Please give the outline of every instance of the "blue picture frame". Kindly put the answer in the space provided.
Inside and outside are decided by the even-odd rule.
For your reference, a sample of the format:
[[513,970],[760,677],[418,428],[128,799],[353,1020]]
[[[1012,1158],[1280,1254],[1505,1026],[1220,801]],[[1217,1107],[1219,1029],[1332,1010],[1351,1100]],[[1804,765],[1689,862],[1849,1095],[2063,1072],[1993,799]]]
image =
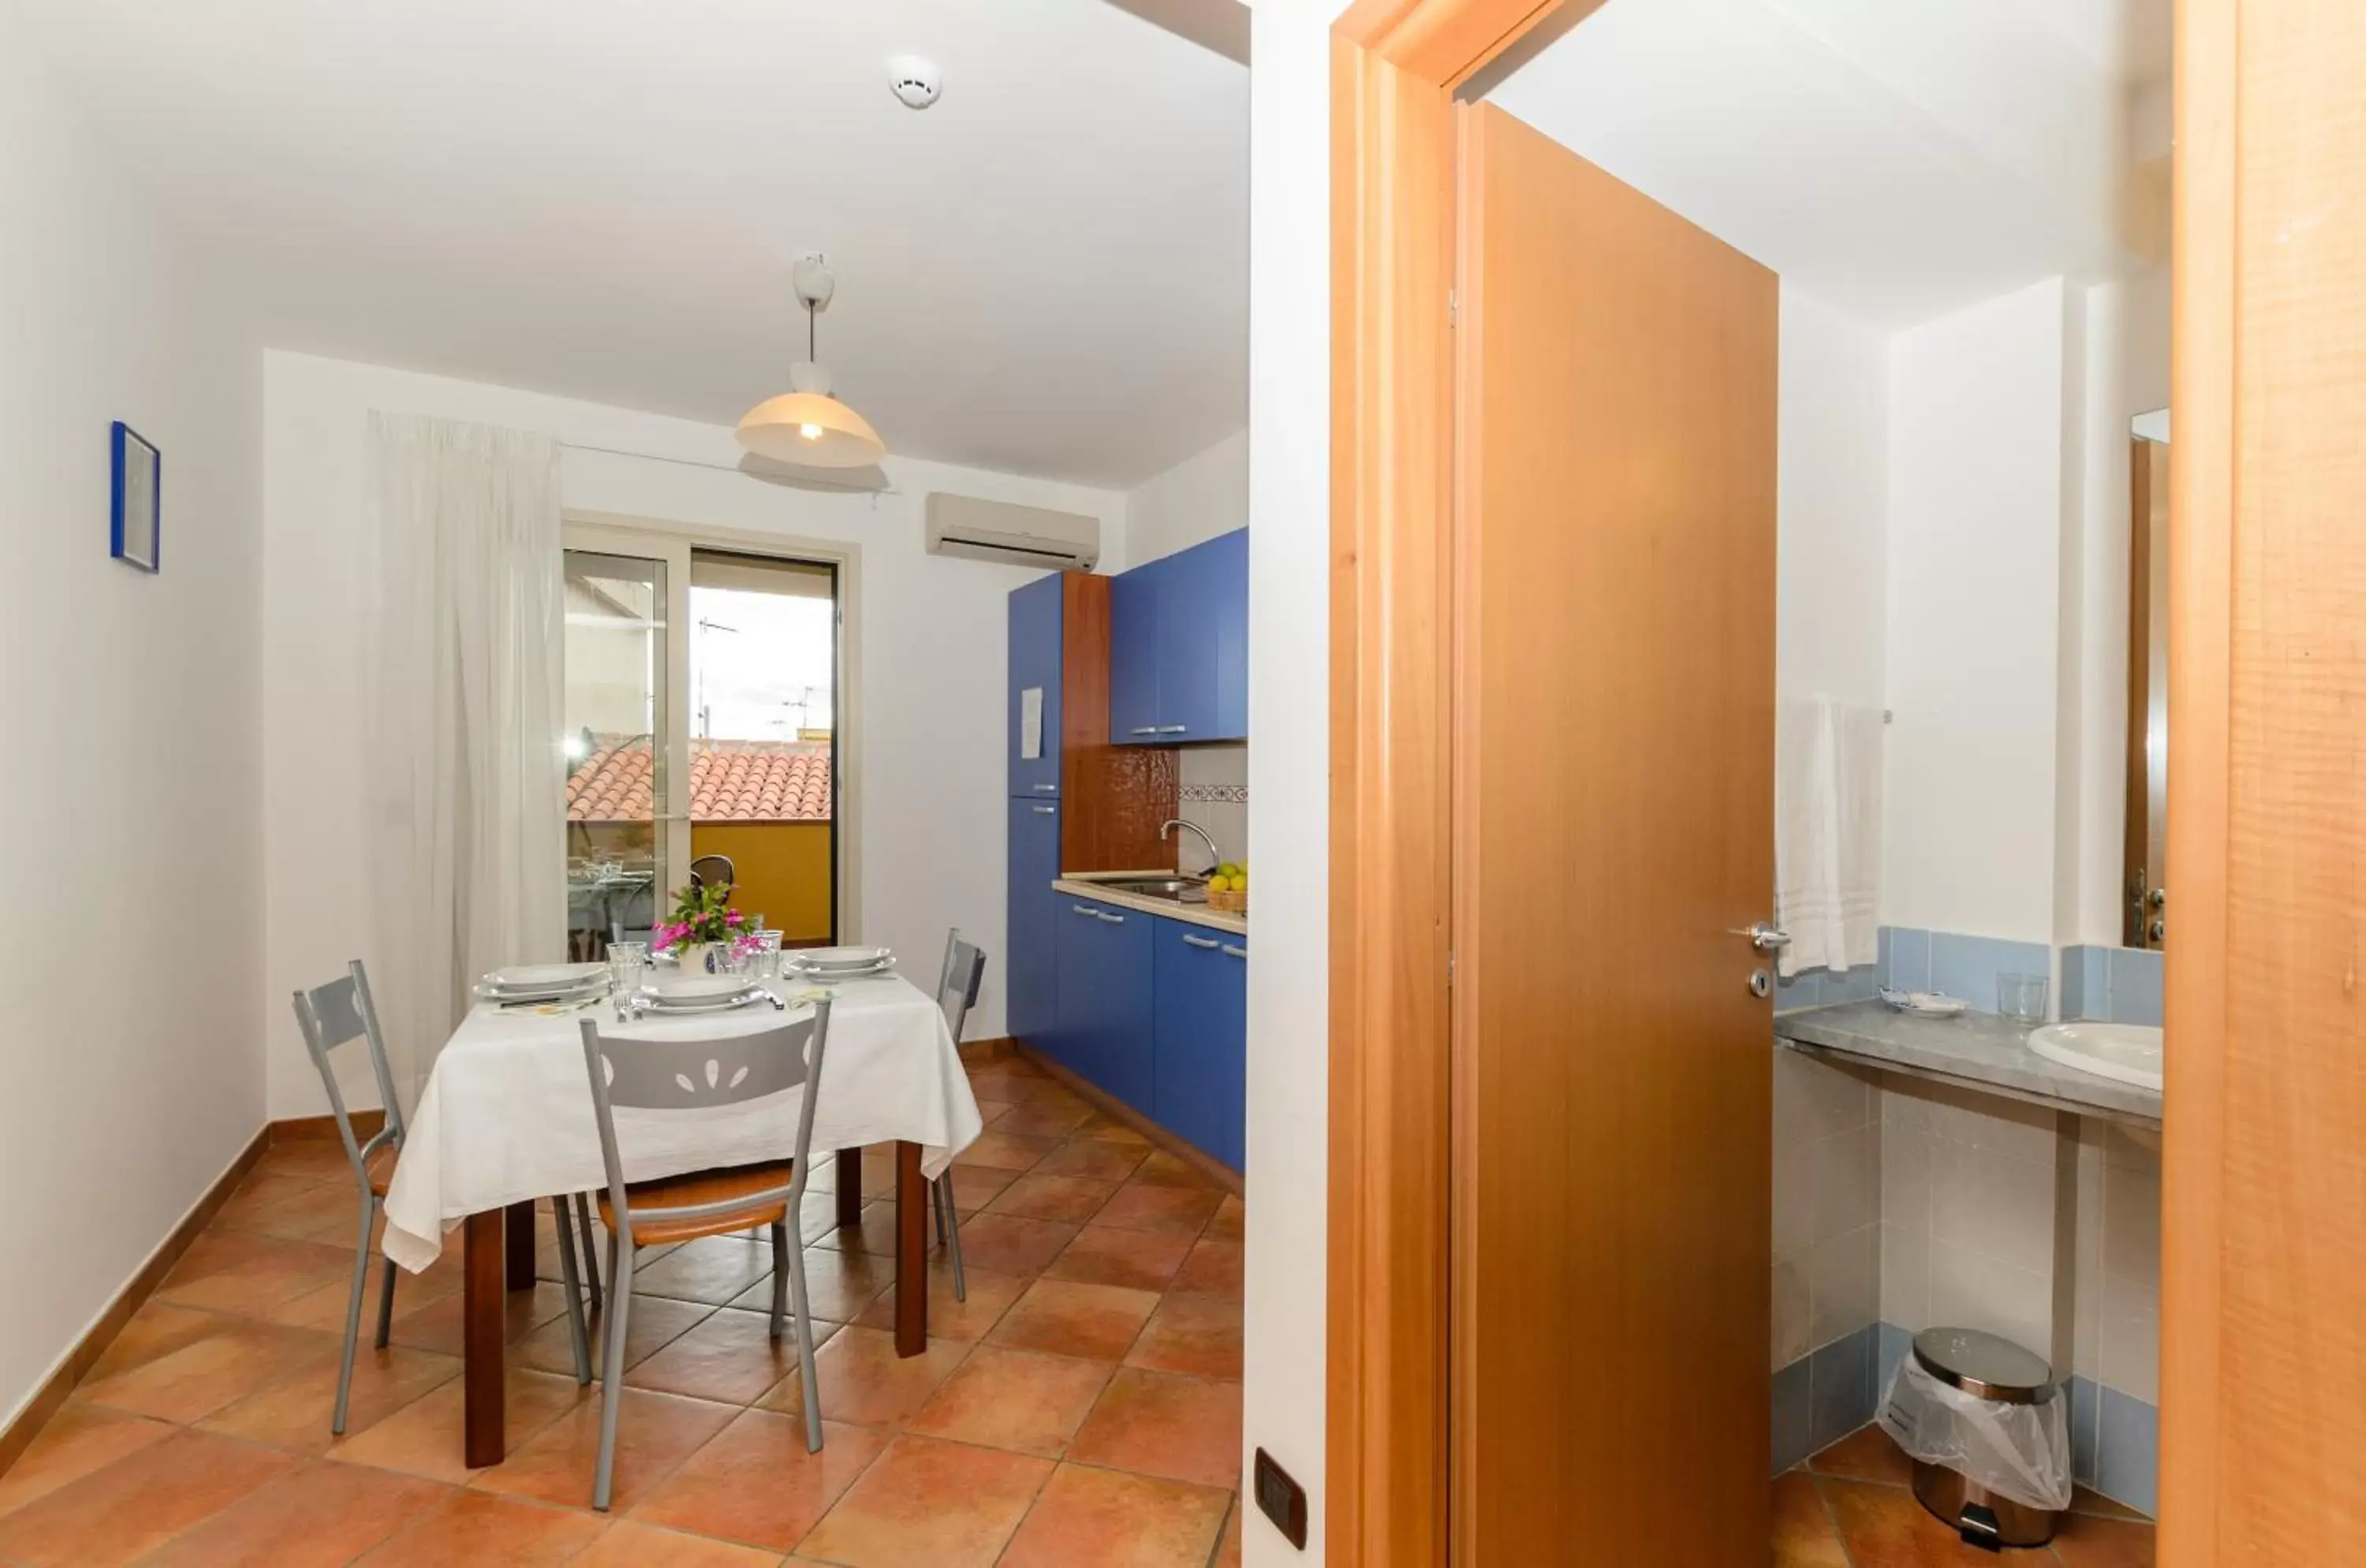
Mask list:
[[110,446],[111,484],[110,555],[152,574],[161,570],[161,451],[121,421],[112,423]]

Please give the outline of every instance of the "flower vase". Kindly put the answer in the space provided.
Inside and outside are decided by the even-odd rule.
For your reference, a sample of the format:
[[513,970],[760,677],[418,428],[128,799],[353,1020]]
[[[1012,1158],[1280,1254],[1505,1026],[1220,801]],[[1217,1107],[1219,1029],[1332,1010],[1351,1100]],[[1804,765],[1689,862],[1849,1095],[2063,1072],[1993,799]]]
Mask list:
[[721,944],[707,942],[677,942],[667,950],[675,955],[680,967],[680,973],[684,976],[705,975],[714,967],[709,957]]

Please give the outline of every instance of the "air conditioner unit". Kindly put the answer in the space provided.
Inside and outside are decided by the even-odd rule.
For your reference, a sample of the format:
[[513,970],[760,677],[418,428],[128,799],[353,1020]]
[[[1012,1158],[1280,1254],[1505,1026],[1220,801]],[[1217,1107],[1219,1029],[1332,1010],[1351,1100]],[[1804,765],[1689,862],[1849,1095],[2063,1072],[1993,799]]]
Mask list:
[[1089,570],[1098,562],[1100,521],[1091,517],[943,492],[930,492],[925,502],[926,547],[930,554],[975,558],[1060,570]]

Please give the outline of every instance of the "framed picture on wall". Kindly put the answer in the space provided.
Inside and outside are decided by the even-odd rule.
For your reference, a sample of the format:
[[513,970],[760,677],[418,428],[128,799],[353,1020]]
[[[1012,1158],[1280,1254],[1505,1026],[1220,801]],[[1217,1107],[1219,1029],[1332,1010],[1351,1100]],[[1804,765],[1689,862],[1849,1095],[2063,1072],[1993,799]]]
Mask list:
[[112,496],[111,506],[111,555],[151,572],[159,570],[161,472],[161,455],[158,449],[120,421],[113,423],[111,440]]

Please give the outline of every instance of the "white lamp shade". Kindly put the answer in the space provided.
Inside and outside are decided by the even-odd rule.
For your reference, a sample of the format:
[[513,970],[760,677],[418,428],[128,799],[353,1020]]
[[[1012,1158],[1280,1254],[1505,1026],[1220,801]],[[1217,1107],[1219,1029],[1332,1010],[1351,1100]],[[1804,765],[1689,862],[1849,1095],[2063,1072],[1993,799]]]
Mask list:
[[885,456],[884,443],[867,422],[851,408],[832,397],[819,392],[794,391],[771,398],[751,410],[739,423],[735,433],[740,446],[761,457],[794,466],[824,468],[853,468],[875,463]]

